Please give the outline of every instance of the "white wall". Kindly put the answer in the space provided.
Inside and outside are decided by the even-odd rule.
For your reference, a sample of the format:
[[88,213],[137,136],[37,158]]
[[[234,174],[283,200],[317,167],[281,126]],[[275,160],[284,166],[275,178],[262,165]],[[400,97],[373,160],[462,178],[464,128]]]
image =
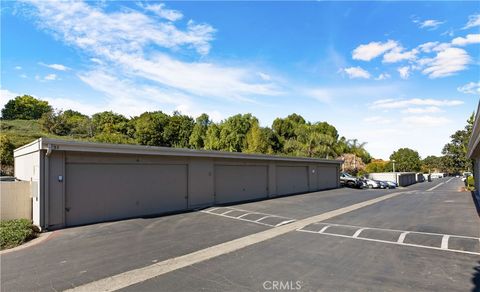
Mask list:
[[40,211],[43,203],[41,196],[41,189],[43,185],[40,179],[41,173],[41,169],[44,165],[41,165],[41,151],[37,151],[32,153],[20,156],[15,157],[15,162],[14,169],[16,178],[23,181],[31,182],[31,186],[32,206],[32,218],[34,225],[40,226],[43,220],[41,217],[41,213]]

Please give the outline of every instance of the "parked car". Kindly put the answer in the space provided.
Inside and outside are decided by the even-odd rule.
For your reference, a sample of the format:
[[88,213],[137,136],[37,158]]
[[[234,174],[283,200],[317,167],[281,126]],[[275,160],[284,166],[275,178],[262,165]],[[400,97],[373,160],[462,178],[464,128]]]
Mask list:
[[349,187],[357,188],[361,188],[364,187],[364,184],[360,179],[349,174],[344,172],[343,171],[340,175],[340,181],[341,185]]
[[388,188],[388,184],[384,181],[377,181],[378,185],[379,183],[379,188],[383,189],[387,189]]
[[390,181],[385,181],[385,184],[386,182],[388,188],[390,189],[394,189],[394,188],[398,187],[398,184],[394,182]]
[[366,187],[371,188],[380,188],[380,185],[378,181],[366,178],[364,178],[361,180],[365,183]]

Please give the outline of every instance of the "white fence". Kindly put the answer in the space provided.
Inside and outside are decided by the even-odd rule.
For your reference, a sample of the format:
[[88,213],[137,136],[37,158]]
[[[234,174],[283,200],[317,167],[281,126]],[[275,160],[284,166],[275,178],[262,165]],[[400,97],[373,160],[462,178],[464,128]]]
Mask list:
[[385,181],[389,181],[396,182],[398,185],[403,187],[406,186],[417,183],[417,178],[416,173],[404,172],[388,172],[384,173],[370,173],[369,176],[370,179]]
[[31,195],[32,191],[32,183],[27,181],[22,181],[20,182],[0,182],[0,219],[2,220],[19,219],[23,218],[28,219],[32,219],[32,200]]

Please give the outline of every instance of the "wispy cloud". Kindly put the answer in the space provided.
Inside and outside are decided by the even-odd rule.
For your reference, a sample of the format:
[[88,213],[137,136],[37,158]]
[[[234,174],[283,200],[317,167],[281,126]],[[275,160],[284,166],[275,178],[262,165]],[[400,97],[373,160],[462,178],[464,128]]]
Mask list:
[[39,62],[39,64],[45,67],[46,67],[59,71],[66,71],[70,70],[70,68],[64,65],[60,64],[46,64],[42,62]]
[[414,98],[410,99],[385,99],[374,101],[370,108],[377,109],[398,109],[407,108],[413,106],[426,106],[445,107],[462,105],[464,102],[460,100],[434,99],[429,99]]
[[480,82],[470,82],[456,89],[459,90],[457,91],[467,94],[480,94]]
[[57,75],[55,74],[49,74],[45,76],[44,79],[44,80],[51,81],[55,80],[57,79]]
[[428,115],[420,116],[414,115],[416,116],[410,116],[402,118],[402,122],[412,126],[423,126],[430,127],[439,126],[447,124],[451,122],[451,120],[445,117],[437,116],[432,116]]
[[148,4],[142,5],[142,3],[138,4],[145,9],[154,13],[160,17],[166,19],[170,21],[175,21],[179,20],[183,18],[183,14],[177,10],[167,9],[165,4],[164,3],[156,4]]
[[[216,30],[208,24],[195,22],[191,20],[178,25],[172,21],[180,21],[183,16],[180,12],[167,9],[164,4],[141,4],[140,10],[128,9],[112,12],[81,1],[26,1],[33,6],[32,15],[37,17],[39,27],[53,34],[66,43],[91,55],[92,70],[78,73],[79,78],[93,88],[105,94],[109,99],[113,98],[130,86],[139,90],[131,90],[122,98],[118,97],[118,103],[125,104],[141,109],[141,105],[135,102],[148,92],[152,92],[150,96],[158,102],[179,106],[190,104],[190,108],[198,107],[191,100],[204,98],[227,100],[239,102],[251,102],[260,96],[274,96],[283,94],[283,89],[273,82],[273,78],[265,78],[269,73],[257,74],[258,68],[244,64],[240,66],[225,66],[214,62],[196,61],[192,57],[191,50],[195,51],[201,58],[209,53]],[[171,49],[178,57],[186,53],[191,61],[186,61],[174,58],[169,53]],[[118,82],[107,82],[113,75]],[[148,15],[145,9],[149,12],[155,12],[155,16]],[[103,78],[101,82],[97,82],[96,78]],[[157,16],[169,21],[159,20]],[[115,74],[108,73],[115,70]]]
[[444,23],[443,21],[433,20],[435,19],[428,19],[430,20],[419,21],[417,22],[420,28],[424,28],[428,29],[433,30],[437,29],[440,25]]
[[371,76],[369,72],[358,66],[357,67],[353,67],[345,68],[342,70],[347,74],[350,79],[361,78],[365,79],[369,79]]
[[469,16],[469,19],[465,26],[464,25],[463,29],[469,29],[475,27],[480,26],[480,14],[474,14]]
[[398,71],[401,78],[405,80],[409,78],[410,74],[410,67],[408,66],[402,66],[404,67],[400,67],[396,70]]
[[390,78],[391,77],[390,74],[386,73],[382,73],[378,75],[379,76],[374,79],[376,80],[385,80]]
[[422,70],[422,73],[429,76],[432,79],[454,75],[455,74],[466,69],[468,64],[471,62],[471,58],[465,50],[458,48],[448,48],[444,50],[439,52],[434,58],[424,60],[424,64],[426,68]]
[[417,114],[434,113],[438,113],[443,111],[437,106],[431,106],[429,107],[412,107],[401,111],[402,113],[413,114]]
[[355,60],[369,61],[398,46],[397,41],[389,40],[385,42],[371,42],[367,44],[363,44],[354,49],[352,53],[352,58]]
[[20,66],[15,66],[14,69],[17,70],[22,70],[22,67]]

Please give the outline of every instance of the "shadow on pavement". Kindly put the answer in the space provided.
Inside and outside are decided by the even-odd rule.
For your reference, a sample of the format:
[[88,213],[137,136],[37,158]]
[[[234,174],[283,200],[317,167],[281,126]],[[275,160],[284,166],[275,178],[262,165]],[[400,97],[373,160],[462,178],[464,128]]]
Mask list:
[[480,203],[474,191],[471,192],[471,193],[474,203],[475,204],[478,216],[480,217]]
[[480,261],[479,261],[477,266],[473,268],[474,270],[474,272],[472,280],[474,286],[472,290],[472,292],[479,292],[480,290]]

